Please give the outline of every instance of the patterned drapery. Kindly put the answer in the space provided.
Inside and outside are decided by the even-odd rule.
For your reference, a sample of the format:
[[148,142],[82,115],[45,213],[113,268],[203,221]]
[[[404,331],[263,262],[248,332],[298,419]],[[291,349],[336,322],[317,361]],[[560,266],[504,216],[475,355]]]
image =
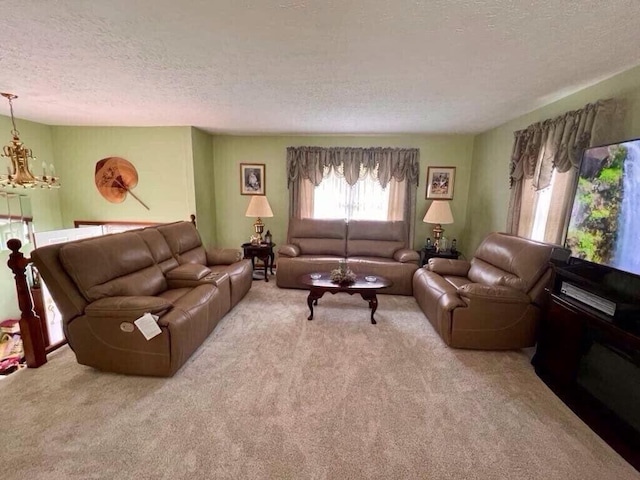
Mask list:
[[367,175],[375,176],[383,188],[387,186],[391,178],[401,181],[407,180],[417,186],[419,179],[419,149],[392,148],[322,147],[287,147],[287,173],[289,189],[299,178],[310,180],[315,186],[319,185],[325,175],[333,170],[343,176],[349,185],[354,185],[362,175]]
[[[419,149],[402,148],[312,147],[287,147],[287,175],[290,198],[290,218],[301,218],[310,215],[313,210],[313,189],[321,183],[324,177],[333,172],[344,178],[348,185],[354,186],[358,180],[368,176],[377,180],[383,188],[390,187],[390,209],[389,218],[394,219],[402,218],[407,224],[408,244],[413,245],[416,193],[419,180]],[[392,178],[398,182],[391,182]]]
[[581,109],[567,112],[555,118],[532,124],[525,129],[514,132],[515,139],[510,162],[510,182],[511,192],[507,224],[507,232],[518,234],[522,201],[524,179],[532,179],[533,188],[538,191],[549,187],[554,169],[560,174],[579,167],[583,150],[588,147],[603,144],[618,139],[620,121],[623,111],[621,103],[613,98],[589,104]]

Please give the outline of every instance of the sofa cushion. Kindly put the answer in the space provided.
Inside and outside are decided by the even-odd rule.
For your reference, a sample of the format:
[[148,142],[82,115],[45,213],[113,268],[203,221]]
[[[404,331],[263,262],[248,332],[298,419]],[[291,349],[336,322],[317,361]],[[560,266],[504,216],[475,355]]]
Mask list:
[[180,264],[191,263],[196,263],[202,265],[207,265],[207,256],[197,229],[191,222],[178,222],[157,227],[157,230],[163,235],[173,254]]
[[164,299],[174,305],[177,301],[179,299],[191,291],[194,287],[185,287],[183,288],[175,288],[169,289],[165,291],[158,295],[158,297]]
[[515,275],[506,271],[496,267],[489,263],[477,258],[473,258],[471,261],[471,266],[469,270],[468,277],[472,282],[495,286],[508,286],[524,292],[526,291],[526,284],[522,279]]
[[285,288],[306,288],[299,282],[301,275],[317,272],[328,272],[338,267],[340,261],[345,257],[335,256],[311,255],[306,256],[290,257],[283,256],[279,257],[276,273],[276,282],[278,287]]
[[346,256],[346,233],[347,229],[345,220],[290,219],[289,228],[289,239],[288,243],[296,245],[300,250],[300,255],[321,255]]
[[396,251],[406,247],[407,232],[405,222],[351,220],[348,224],[347,231],[347,257],[360,256],[392,258]]
[[[532,287],[547,270],[552,247],[547,244],[537,242],[527,239],[501,233],[489,234],[475,252],[474,257],[502,270],[512,274],[521,279],[522,283],[519,289],[527,293]],[[517,287],[505,283],[505,285]]]
[[74,281],[79,290],[88,301],[92,301],[111,296],[153,296],[167,289],[166,280],[161,270],[155,262],[150,250],[140,236],[132,232],[125,232],[115,235],[109,235],[63,245],[60,249],[60,260],[67,273]]
[[471,265],[468,261],[456,259],[434,258],[428,259],[428,269],[433,272],[442,275],[450,275],[463,277],[467,275]]
[[169,246],[163,235],[157,230],[157,227],[150,227],[135,232],[143,239],[149,248],[154,259],[164,273],[165,273],[173,269],[179,265],[177,260],[175,259]]

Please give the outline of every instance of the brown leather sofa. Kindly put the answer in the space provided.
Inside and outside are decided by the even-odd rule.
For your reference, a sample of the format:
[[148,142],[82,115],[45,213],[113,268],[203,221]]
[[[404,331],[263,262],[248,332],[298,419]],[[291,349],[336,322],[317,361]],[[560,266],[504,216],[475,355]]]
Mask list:
[[534,345],[544,291],[552,276],[549,261],[553,246],[502,233],[491,233],[480,245],[470,262],[462,260],[430,259],[428,265],[416,271],[413,280],[414,295],[419,305],[433,326],[447,344],[453,347],[475,349],[518,349]]
[[384,289],[381,293],[407,295],[412,295],[412,277],[418,267],[419,253],[408,248],[405,222],[351,220],[348,223],[342,220],[290,219],[288,233],[288,244],[279,247],[276,276],[276,283],[281,288],[307,288],[300,284],[299,279],[302,275],[315,272],[330,271],[338,267],[339,260],[346,259],[348,268],[356,273],[384,276],[393,282],[392,286]]
[[[107,371],[139,375],[172,376],[214,329],[219,320],[244,296],[251,286],[252,270],[249,260],[240,260],[242,254],[236,250],[205,251],[196,228],[189,221],[37,248],[31,256],[62,315],[65,335],[79,363]],[[147,312],[159,315],[160,334],[147,341],[132,322]]]

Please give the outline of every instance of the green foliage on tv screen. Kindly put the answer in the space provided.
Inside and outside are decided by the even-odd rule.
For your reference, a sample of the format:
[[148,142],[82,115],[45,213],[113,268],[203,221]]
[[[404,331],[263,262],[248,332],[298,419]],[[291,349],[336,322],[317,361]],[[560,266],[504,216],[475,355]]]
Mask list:
[[598,247],[602,241],[602,237],[601,232],[575,231],[574,234],[577,240],[577,245],[578,249],[586,254],[586,257],[596,262],[601,261],[600,255],[598,253]]
[[572,249],[574,255],[596,262],[610,263],[618,228],[618,217],[622,196],[622,183],[624,162],[627,156],[627,150],[623,145],[609,147],[608,156],[602,159],[597,165],[598,159],[590,159],[592,173],[589,177],[582,174],[579,178],[573,215],[572,226],[567,235],[567,246]]
[[618,184],[622,176],[622,167],[617,167],[615,168],[604,168],[599,175],[598,179],[602,184],[611,185]]

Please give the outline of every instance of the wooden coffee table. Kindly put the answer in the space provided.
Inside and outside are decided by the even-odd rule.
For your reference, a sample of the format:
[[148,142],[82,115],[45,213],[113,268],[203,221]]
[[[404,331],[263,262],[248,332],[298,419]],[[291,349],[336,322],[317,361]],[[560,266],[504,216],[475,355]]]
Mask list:
[[363,299],[368,302],[371,310],[371,323],[376,324],[374,317],[378,305],[377,296],[378,290],[384,288],[392,286],[392,282],[386,278],[378,275],[372,275],[371,278],[375,277],[374,281],[368,281],[364,279],[370,275],[357,275],[355,283],[345,284],[332,283],[329,272],[319,272],[320,278],[315,279],[310,277],[317,274],[306,274],[300,277],[300,282],[309,288],[309,293],[307,301],[310,311],[309,320],[313,320],[313,304],[318,305],[318,300],[327,292],[334,294],[341,292],[348,293],[349,295],[360,294]]

